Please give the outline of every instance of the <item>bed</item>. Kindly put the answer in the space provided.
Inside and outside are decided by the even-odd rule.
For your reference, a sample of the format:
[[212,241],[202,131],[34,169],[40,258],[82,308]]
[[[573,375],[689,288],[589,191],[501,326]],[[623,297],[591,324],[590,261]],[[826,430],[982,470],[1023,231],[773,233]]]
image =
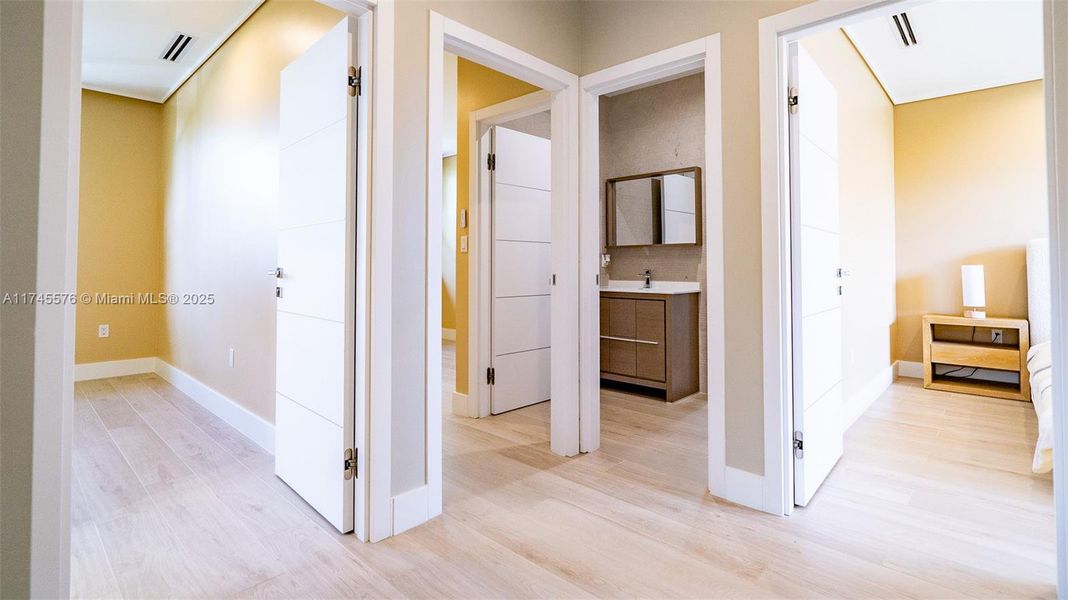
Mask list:
[[1049,246],[1048,239],[1042,238],[1029,241],[1026,250],[1028,301],[1028,315],[1031,345],[1027,359],[1027,366],[1030,376],[1032,402],[1038,418],[1039,432],[1031,470],[1036,473],[1047,473],[1053,469],[1053,436],[1051,354],[1050,342],[1051,336],[1051,303]]

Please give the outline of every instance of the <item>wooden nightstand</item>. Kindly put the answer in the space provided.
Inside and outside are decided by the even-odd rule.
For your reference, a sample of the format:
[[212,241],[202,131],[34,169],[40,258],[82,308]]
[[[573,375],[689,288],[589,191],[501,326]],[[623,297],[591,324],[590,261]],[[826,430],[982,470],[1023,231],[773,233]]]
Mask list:
[[[924,388],[1025,401],[1030,401],[1029,375],[1026,366],[1027,355],[1029,348],[1029,325],[1026,319],[988,318],[982,319],[943,315],[924,315],[923,320]],[[965,368],[981,368],[1017,373],[1019,377],[1019,384],[976,380],[935,374],[935,364],[950,365]],[[1002,343],[991,343],[991,333],[993,329],[1003,330]]]

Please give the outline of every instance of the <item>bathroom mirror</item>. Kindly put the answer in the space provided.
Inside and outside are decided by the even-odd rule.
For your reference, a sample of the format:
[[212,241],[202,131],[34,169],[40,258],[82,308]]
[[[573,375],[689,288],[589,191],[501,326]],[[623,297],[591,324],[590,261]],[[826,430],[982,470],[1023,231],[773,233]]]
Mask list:
[[663,245],[701,245],[701,171],[698,166],[681,169],[607,179],[606,184],[606,243],[609,248],[616,247]]

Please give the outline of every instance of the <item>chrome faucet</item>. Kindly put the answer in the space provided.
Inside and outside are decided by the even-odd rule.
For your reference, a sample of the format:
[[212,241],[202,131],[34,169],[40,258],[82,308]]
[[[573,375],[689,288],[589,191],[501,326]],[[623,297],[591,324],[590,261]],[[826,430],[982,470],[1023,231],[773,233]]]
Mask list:
[[647,289],[651,288],[651,281],[652,275],[651,270],[647,269],[641,275],[644,279],[643,289]]

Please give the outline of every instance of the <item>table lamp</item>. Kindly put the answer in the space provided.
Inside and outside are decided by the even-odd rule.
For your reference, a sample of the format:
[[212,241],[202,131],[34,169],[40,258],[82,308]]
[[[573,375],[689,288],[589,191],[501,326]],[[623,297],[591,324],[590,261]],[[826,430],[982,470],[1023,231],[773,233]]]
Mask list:
[[986,318],[985,305],[985,282],[983,265],[962,265],[961,270],[963,295],[964,317],[982,319]]

